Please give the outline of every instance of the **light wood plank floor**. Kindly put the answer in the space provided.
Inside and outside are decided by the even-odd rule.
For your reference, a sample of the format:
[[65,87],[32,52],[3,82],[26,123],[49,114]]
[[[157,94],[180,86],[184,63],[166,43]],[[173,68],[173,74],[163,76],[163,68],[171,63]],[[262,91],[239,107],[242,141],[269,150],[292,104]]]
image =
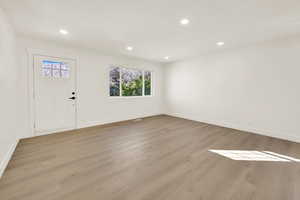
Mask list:
[[201,123],[168,116],[155,116],[136,122],[125,122],[109,126],[96,127],[22,140],[19,144],[0,183],[0,200],[7,200],[300,200],[300,163],[294,162],[235,161],[208,151],[210,149],[247,150],[269,151],[300,158],[300,144]]

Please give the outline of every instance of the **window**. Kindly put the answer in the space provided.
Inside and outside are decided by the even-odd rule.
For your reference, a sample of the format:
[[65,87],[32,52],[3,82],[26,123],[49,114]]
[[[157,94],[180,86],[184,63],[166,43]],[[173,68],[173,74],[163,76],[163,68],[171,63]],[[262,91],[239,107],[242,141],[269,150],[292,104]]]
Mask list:
[[110,89],[109,87],[110,96],[114,97],[119,96],[124,96],[128,97],[133,96],[151,96],[152,94],[152,72],[150,71],[144,71],[136,69],[123,68],[119,67],[111,67],[110,70],[109,74],[110,82]]
[[110,70],[110,96],[120,96],[120,68],[118,67],[112,67]]
[[44,77],[64,78],[69,78],[70,74],[69,66],[65,63],[64,62],[60,62],[50,61],[44,60],[42,66],[42,73]]
[[145,95],[147,96],[151,95],[151,72],[149,71],[145,71],[144,73],[144,77],[145,91]]
[[143,72],[139,70],[136,70],[123,68],[122,71],[122,80],[121,84],[122,90],[122,96],[143,96]]

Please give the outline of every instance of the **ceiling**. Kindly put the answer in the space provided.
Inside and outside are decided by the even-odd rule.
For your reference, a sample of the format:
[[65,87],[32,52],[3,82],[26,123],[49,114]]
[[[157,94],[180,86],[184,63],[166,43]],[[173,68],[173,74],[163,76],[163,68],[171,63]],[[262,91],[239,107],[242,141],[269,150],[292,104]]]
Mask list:
[[[32,37],[56,41],[75,46],[94,49],[110,54],[119,54],[132,56],[155,61],[164,62],[164,56],[170,56],[169,61],[181,60],[185,58],[217,51],[226,48],[231,48],[250,44],[279,37],[300,33],[300,0],[294,0],[166,0],[0,0],[0,5],[10,18],[18,33]],[[188,18],[190,22],[189,26],[181,26],[179,20],[183,18]],[[69,34],[64,36],[58,32],[62,28],[68,30]],[[215,44],[220,41],[226,42],[224,46],[220,47]],[[132,46],[134,51],[127,51],[125,46]]]

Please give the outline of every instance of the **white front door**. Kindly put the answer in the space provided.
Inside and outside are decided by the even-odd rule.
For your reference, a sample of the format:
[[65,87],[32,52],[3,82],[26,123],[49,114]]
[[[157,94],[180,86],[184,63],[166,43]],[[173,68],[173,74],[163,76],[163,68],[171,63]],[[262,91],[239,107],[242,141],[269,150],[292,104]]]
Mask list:
[[34,116],[35,126],[35,135],[41,135],[65,130],[76,129],[76,64],[74,60],[57,58],[37,55],[34,55],[34,97],[35,111]]

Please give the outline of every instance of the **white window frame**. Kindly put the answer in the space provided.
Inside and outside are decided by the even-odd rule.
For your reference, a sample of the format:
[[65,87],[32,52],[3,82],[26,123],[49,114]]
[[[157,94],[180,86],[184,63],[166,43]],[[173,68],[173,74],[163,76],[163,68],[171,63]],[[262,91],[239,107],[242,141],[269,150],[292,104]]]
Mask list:
[[[153,70],[142,69],[130,67],[125,67],[117,65],[110,65],[108,68],[108,97],[113,99],[132,98],[146,98],[153,97],[154,95],[154,77],[153,73],[154,74]],[[142,96],[123,96],[122,93],[122,69],[135,70],[141,71],[142,73],[143,88],[142,89]],[[120,92],[120,96],[110,96],[110,70],[112,67],[116,67],[120,68],[120,79],[119,84]],[[145,71],[147,71],[151,73],[151,95],[145,95],[145,86],[144,79]]]

